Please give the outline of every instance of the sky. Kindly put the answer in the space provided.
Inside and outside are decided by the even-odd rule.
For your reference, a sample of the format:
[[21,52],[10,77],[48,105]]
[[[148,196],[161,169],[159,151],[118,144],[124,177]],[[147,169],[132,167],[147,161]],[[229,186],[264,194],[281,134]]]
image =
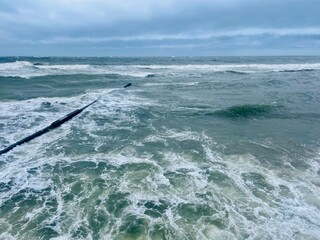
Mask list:
[[0,0],[0,56],[225,56],[298,55],[320,55],[320,0]]

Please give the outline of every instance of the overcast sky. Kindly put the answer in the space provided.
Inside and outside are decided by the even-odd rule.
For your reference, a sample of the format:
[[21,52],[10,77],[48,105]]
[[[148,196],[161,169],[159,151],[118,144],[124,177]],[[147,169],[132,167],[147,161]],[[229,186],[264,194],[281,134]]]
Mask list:
[[212,56],[235,55],[320,55],[320,0],[0,0],[0,56],[18,55],[41,56],[175,56],[185,55],[190,56],[205,55]]

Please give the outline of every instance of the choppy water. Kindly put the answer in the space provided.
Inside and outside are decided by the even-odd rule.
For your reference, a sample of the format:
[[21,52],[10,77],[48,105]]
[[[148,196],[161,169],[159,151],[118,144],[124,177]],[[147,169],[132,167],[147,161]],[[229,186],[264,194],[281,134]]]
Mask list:
[[[100,100],[82,113],[59,128],[16,148],[0,157],[0,239],[320,239],[320,57],[261,57],[191,58],[0,58],[0,149],[48,125],[62,116],[100,97]],[[132,88],[121,89],[127,82],[132,82]]]

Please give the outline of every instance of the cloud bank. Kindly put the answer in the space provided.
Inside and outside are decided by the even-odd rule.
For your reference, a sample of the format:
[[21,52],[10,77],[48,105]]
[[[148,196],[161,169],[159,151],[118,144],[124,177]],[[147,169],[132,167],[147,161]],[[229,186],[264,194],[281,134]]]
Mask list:
[[124,0],[120,1],[108,0],[20,0],[11,1],[0,0],[0,55],[77,55],[103,56],[118,55],[122,56],[131,55],[139,56],[152,55],[300,55],[320,54],[320,15],[318,11],[320,7],[320,0],[284,0],[280,1],[272,0],[166,0]]

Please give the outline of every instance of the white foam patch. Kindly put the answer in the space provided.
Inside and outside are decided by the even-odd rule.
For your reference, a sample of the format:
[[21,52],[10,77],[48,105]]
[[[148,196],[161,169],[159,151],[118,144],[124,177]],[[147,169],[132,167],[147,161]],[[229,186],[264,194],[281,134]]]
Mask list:
[[16,238],[10,234],[6,232],[0,234],[0,239],[3,240],[14,240],[18,239]]
[[[252,236],[260,237],[259,233],[264,231],[274,238],[290,238],[295,235],[296,229],[299,229],[299,233],[302,236],[316,237],[320,230],[319,221],[320,212],[319,208],[314,206],[306,201],[301,185],[305,187],[317,188],[318,192],[312,191],[312,197],[319,196],[319,188],[309,183],[307,174],[289,169],[289,175],[300,176],[295,179],[291,177],[287,179],[278,172],[264,168],[253,156],[247,156],[231,157],[226,163],[228,164],[225,174],[228,175],[248,198],[248,204],[256,204],[255,210],[252,214],[261,221],[259,225],[255,225],[251,222],[248,223],[256,228],[257,233]],[[258,190],[265,193],[267,198],[260,199],[249,189],[250,183],[245,181],[240,176],[245,173],[256,173],[265,178],[267,183],[271,184],[275,188],[268,193],[261,188]],[[278,194],[281,190],[280,186],[285,186],[290,192],[292,196],[288,195],[283,196]],[[243,214],[241,210],[234,206],[233,211]],[[236,218],[234,221],[239,222]],[[282,229],[280,233],[278,229]],[[300,178],[304,179],[302,182]]]
[[177,141],[189,141],[187,140],[198,141],[205,140],[205,138],[206,138],[204,133],[200,134],[199,133],[187,130],[185,130],[169,129],[163,128],[163,131],[157,131],[156,134],[147,136],[144,140],[146,142],[166,141],[166,139],[173,139]]
[[317,150],[317,154],[314,158],[308,159],[306,161],[310,166],[310,168],[306,170],[309,172],[310,172],[310,176],[315,175],[313,174],[318,174],[319,176],[320,172],[320,149]]
[[[21,191],[27,189],[31,189],[37,191],[41,191],[45,189],[50,186],[50,182],[47,182],[44,178],[43,180],[40,171],[40,167],[44,164],[39,160],[34,162],[26,161],[27,162],[21,161],[17,161],[7,162],[6,165],[1,167],[0,176],[3,183],[10,183],[10,185],[14,186],[11,191],[5,192],[0,195],[0,205]],[[37,174],[31,174],[27,171],[30,169],[36,169]]]
[[229,240],[238,239],[231,232],[222,230],[217,227],[218,226],[213,225],[209,225],[205,227],[201,232],[199,230],[199,234],[203,234],[204,239],[208,239],[225,240]]

